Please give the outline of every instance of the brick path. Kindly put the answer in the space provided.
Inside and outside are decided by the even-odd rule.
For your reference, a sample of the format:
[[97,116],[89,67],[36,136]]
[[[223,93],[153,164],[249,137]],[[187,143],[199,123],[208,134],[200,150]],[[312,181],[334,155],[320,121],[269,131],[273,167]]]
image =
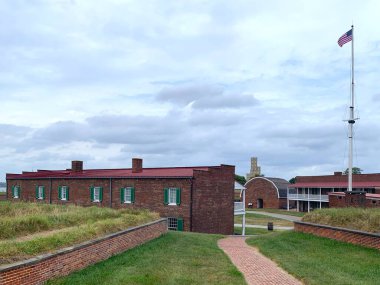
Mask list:
[[302,283],[286,272],[275,263],[261,254],[254,248],[246,244],[245,237],[237,237],[232,236],[225,238],[218,241],[218,245],[230,258],[233,263],[243,274],[247,283],[247,284],[266,285],[279,285],[277,284],[286,285],[301,285]]

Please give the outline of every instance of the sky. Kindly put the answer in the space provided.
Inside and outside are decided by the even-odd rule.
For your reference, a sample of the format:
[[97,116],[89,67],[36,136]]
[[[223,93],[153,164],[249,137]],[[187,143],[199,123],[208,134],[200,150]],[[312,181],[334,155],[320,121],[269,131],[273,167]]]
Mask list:
[[351,43],[339,47],[336,40],[354,25],[355,55],[355,111],[359,119],[355,125],[354,164],[367,173],[380,173],[380,113],[379,66],[380,56],[379,1],[305,1],[301,0],[245,1],[209,1],[33,0],[0,0],[0,181],[5,181],[5,173],[18,173],[40,169],[65,169],[71,167],[71,160],[84,160],[84,168],[130,168],[132,156],[143,158],[145,167],[192,166],[229,164],[236,165],[236,174],[245,175],[250,170],[250,157],[255,156],[265,176],[289,179],[298,175],[323,175],[346,170],[348,162],[348,111],[350,96]]

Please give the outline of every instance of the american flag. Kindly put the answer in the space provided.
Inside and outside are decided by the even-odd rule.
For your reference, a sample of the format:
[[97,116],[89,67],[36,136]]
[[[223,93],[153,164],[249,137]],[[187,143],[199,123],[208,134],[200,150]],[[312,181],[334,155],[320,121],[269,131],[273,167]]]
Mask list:
[[338,40],[338,45],[341,47],[345,44],[351,41],[352,41],[352,29],[350,30],[341,36]]

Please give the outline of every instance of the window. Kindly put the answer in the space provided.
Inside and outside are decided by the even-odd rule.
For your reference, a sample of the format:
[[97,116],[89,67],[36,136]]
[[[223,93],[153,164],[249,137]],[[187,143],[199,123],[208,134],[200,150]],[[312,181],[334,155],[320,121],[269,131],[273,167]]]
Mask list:
[[44,200],[43,199],[45,198],[45,187],[43,186],[36,186],[36,199]]
[[92,187],[90,188],[91,194],[91,201],[94,202],[101,202],[102,200],[103,188],[101,187]]
[[164,191],[164,204],[167,205],[180,205],[181,201],[181,189],[179,188],[165,188]]
[[16,198],[20,198],[20,187],[18,186],[13,186],[13,198],[18,199]]
[[169,217],[168,220],[168,229],[170,230],[179,231],[183,231],[183,220],[184,219],[180,218]]
[[69,200],[69,187],[67,186],[60,186],[59,189],[59,199],[63,201],[65,201]]
[[120,193],[121,203],[134,203],[134,198],[135,196],[134,189],[135,188],[131,187],[120,188]]

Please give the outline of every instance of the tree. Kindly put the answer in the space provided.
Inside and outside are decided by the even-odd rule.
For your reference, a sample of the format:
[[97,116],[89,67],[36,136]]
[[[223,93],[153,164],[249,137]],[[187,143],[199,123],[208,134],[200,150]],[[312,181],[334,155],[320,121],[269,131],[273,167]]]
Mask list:
[[294,184],[296,183],[296,178],[294,177],[290,179],[289,182],[289,183]]
[[[361,168],[357,167],[352,167],[352,174],[362,174],[363,170]],[[344,173],[346,175],[348,175],[349,171],[349,169],[347,168]]]
[[242,176],[235,174],[235,180],[241,184],[242,185],[244,185],[246,182],[246,178],[243,176]]

